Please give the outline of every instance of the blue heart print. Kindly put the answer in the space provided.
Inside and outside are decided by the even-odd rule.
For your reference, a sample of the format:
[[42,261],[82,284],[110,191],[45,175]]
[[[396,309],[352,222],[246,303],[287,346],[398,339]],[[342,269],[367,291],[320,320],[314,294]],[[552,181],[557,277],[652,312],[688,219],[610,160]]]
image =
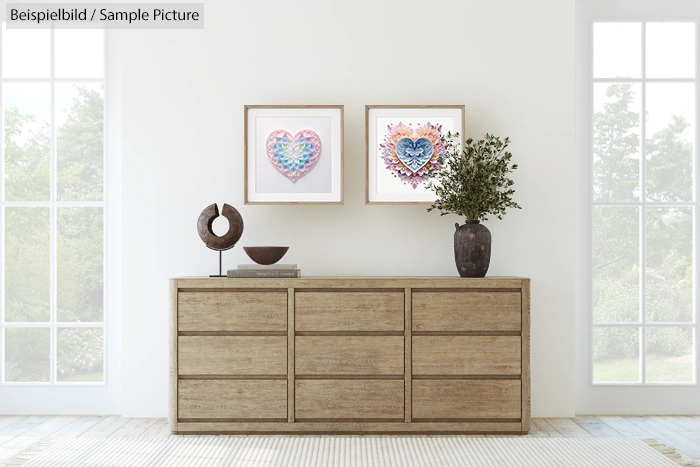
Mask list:
[[434,151],[434,147],[432,143],[429,139],[422,137],[414,141],[410,138],[404,137],[399,140],[395,147],[396,153],[400,161],[414,173],[421,169],[431,158]]

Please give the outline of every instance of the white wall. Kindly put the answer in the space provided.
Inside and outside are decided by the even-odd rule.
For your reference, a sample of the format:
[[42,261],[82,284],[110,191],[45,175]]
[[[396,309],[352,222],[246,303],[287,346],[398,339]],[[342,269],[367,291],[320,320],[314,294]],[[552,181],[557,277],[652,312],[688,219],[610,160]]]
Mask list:
[[[457,216],[442,217],[419,206],[365,206],[364,201],[364,104],[466,104],[467,136],[482,136],[486,131],[513,138],[512,151],[520,167],[515,175],[516,198],[524,210],[511,212],[501,221],[488,221],[493,237],[492,275],[516,275],[532,277],[532,393],[533,417],[574,415],[574,2],[547,1],[399,2],[207,2],[205,8],[205,30],[119,32],[122,47],[123,253],[123,415],[132,417],[165,416],[167,412],[168,336],[168,278],[182,275],[203,276],[216,271],[217,254],[204,248],[194,227],[199,213],[207,204],[228,202],[239,209],[247,226],[239,245],[283,244],[292,246],[284,261],[301,264],[304,275],[456,275],[451,241]],[[345,206],[243,206],[243,108],[244,104],[345,104]],[[238,246],[224,256],[225,268],[247,260]],[[401,243],[401,239],[410,239],[414,255]]]

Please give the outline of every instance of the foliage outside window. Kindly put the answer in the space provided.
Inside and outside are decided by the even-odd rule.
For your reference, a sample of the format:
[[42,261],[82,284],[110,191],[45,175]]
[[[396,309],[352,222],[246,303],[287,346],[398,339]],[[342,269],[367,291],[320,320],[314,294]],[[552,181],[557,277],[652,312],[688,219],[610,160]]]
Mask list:
[[593,383],[653,384],[658,383],[695,383],[695,341],[694,270],[696,259],[693,251],[697,205],[694,180],[696,119],[695,112],[695,23],[594,23],[593,91],[592,282],[592,335]]
[[2,57],[0,98],[3,111],[2,219],[2,311],[0,315],[3,383],[92,383],[104,381],[104,252],[105,248],[104,91],[104,32],[92,30],[10,30],[1,29]]

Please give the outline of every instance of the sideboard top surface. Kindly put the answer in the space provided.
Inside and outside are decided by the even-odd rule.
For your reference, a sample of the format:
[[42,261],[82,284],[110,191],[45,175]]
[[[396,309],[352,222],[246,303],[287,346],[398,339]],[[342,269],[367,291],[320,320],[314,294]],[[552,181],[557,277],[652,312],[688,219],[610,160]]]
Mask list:
[[497,277],[475,278],[445,277],[312,277],[290,278],[220,278],[198,277],[183,277],[170,279],[181,289],[188,288],[224,289],[235,288],[452,288],[497,289],[521,289],[531,279],[520,277]]

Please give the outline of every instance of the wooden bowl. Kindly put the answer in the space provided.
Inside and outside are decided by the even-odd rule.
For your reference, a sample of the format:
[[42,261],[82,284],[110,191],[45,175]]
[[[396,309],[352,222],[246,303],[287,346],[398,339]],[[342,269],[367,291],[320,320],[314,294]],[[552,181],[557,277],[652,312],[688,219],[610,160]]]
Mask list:
[[244,250],[249,257],[257,264],[268,265],[274,264],[280,260],[285,255],[289,248],[290,247],[270,246],[259,246],[255,247],[243,247]]

